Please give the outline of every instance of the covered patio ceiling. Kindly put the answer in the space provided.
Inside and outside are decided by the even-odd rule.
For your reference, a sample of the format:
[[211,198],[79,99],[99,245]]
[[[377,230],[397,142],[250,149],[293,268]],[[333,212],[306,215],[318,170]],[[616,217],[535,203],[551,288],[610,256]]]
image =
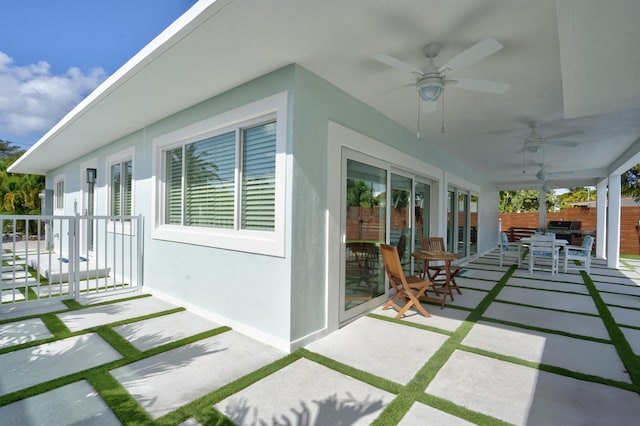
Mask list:
[[442,43],[442,49],[435,62],[441,64],[479,41],[491,36],[503,44],[504,48],[480,62],[461,71],[454,76],[500,81],[511,85],[503,96],[448,87],[436,111],[420,115],[420,136],[427,150],[432,143],[477,171],[500,189],[538,188],[543,184],[536,176],[542,161],[542,151],[523,151],[523,136],[530,134],[529,122],[539,122],[538,133],[544,136],[576,130],[582,133],[560,140],[579,143],[573,147],[545,143],[544,160],[548,183],[552,187],[592,185],[613,173],[621,173],[640,160],[640,25],[640,3],[636,0],[547,0],[525,1],[482,0],[396,0],[306,1],[292,0],[201,0],[79,105],[38,142],[10,171],[42,174],[69,161],[69,151],[80,156],[176,112],[291,63],[297,63],[378,110],[413,132],[418,132],[418,96],[414,87],[415,77],[371,59],[373,55],[384,53],[422,69],[428,64],[421,47],[430,42]]

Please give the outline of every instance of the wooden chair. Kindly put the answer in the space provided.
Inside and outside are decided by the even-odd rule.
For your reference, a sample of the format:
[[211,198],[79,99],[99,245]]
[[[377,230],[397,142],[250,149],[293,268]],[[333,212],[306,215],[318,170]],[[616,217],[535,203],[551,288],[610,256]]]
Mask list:
[[[385,268],[390,283],[395,292],[391,299],[383,306],[384,311],[392,307],[399,312],[395,318],[399,318],[403,316],[409,308],[413,307],[426,317],[431,316],[420,303],[421,299],[440,303],[442,309],[444,306],[445,298],[440,299],[432,298],[425,296],[426,291],[431,287],[432,283],[417,276],[405,276],[396,247],[391,245],[381,244],[380,248]],[[401,300],[404,304],[402,307],[395,302]]]
[[555,237],[546,235],[542,236],[538,235],[531,236],[531,243],[529,249],[529,272],[532,273],[534,269],[544,270],[544,268],[534,268],[537,261],[539,265],[542,261],[546,265],[550,262],[550,270],[552,274],[558,273],[559,259],[559,247],[555,243]]
[[[446,264],[429,262],[425,266],[425,271],[430,281],[439,286],[442,287],[446,285]],[[424,237],[421,242],[421,248],[423,251],[446,252],[446,248],[443,237]],[[462,293],[456,283],[455,278],[462,268],[458,266],[451,264],[450,269],[450,287],[453,286],[460,295]],[[450,294],[452,301],[454,295]]]

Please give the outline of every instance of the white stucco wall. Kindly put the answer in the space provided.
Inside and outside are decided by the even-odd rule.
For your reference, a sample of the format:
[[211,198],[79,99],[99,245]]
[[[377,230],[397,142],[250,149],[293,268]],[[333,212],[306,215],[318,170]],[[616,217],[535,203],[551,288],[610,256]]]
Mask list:
[[[436,188],[444,189],[449,180],[461,185],[470,182],[471,190],[479,192],[480,200],[478,253],[482,253],[495,245],[497,236],[497,193],[469,168],[439,152],[434,144],[416,138],[415,134],[301,67],[292,64],[164,119],[49,173],[47,184],[52,189],[54,175],[64,174],[68,200],[80,199],[82,168],[94,163],[98,170],[97,197],[97,214],[104,214],[107,204],[105,169],[109,157],[133,146],[134,154],[134,213],[146,217],[144,266],[145,288],[210,316],[241,331],[284,349],[317,337],[336,327],[337,289],[335,253],[340,249],[339,238],[330,224],[330,200],[340,188],[330,185],[329,176],[340,172],[340,164],[335,164],[329,153],[329,123],[335,123],[376,142],[367,155],[384,156],[384,150],[397,151],[397,158],[413,158],[415,171],[436,180]],[[157,210],[153,204],[154,182],[153,169],[154,154],[153,141],[160,136],[283,91],[288,92],[287,166],[284,256],[269,256],[154,239],[151,227]],[[434,229],[445,229],[442,215],[438,215]],[[368,145],[359,148],[368,151]]]

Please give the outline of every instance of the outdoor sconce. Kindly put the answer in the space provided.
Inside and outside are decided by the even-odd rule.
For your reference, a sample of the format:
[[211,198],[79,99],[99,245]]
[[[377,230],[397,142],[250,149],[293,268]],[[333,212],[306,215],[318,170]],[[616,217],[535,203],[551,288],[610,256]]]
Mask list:
[[89,184],[95,184],[96,182],[97,174],[97,170],[94,168],[87,168],[86,171],[86,182]]

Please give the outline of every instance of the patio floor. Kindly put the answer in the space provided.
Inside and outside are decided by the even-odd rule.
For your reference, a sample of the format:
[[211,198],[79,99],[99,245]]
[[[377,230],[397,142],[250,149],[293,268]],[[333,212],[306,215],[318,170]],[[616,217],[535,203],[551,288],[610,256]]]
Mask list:
[[[457,279],[463,293],[442,310],[436,305],[424,305],[433,317],[425,318],[411,310],[402,320],[394,320],[395,312],[378,310],[289,355],[159,299],[145,295],[122,299],[87,297],[76,302],[3,305],[0,314],[0,422],[4,425],[76,424],[170,424],[309,425],[542,424],[634,424],[640,416],[640,261],[623,259],[622,270],[605,269],[603,262],[595,262],[590,278],[576,272],[569,274],[530,273],[523,268],[500,267],[495,252],[466,265],[464,276]],[[35,310],[19,310],[16,306],[34,306]]]

